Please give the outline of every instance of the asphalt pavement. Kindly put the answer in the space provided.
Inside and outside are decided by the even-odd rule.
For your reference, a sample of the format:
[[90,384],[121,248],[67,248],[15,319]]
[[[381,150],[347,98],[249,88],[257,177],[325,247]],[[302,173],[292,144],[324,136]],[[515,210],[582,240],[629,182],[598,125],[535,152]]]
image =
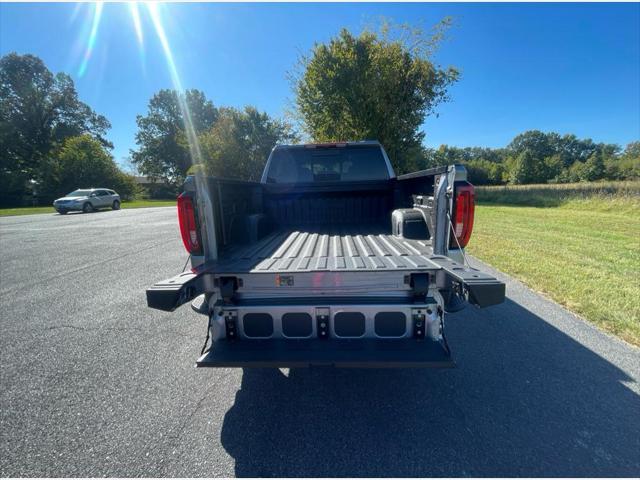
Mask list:
[[341,370],[322,368],[283,370],[194,369],[206,332],[206,319],[186,306],[171,314],[146,308],[145,287],[180,272],[188,259],[180,241],[174,207],[77,214],[0,218],[0,476],[13,476],[635,476],[640,476],[640,350],[604,333],[517,282],[484,266],[507,283],[507,302],[484,310],[470,308],[447,318],[447,332],[458,368],[450,370]]

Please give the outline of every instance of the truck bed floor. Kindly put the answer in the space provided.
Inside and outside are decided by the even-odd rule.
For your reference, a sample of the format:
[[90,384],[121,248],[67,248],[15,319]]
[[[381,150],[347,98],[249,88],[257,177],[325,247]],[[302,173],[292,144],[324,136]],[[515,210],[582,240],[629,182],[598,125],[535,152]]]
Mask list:
[[408,240],[386,233],[380,228],[364,228],[346,231],[306,228],[278,230],[256,243],[223,251],[214,268],[217,273],[265,273],[331,271],[404,270],[440,269],[428,258],[433,254],[429,240]]

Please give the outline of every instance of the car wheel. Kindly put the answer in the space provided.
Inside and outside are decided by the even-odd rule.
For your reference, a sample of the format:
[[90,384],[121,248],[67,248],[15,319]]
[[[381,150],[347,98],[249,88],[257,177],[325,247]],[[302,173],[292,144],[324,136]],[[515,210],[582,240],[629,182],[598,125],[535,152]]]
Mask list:
[[93,211],[94,209],[91,203],[90,202],[86,202],[83,206],[83,209],[82,209],[84,213],[89,213]]
[[119,210],[120,208],[120,201],[116,200],[115,199],[112,205],[112,209],[115,210]]
[[67,210],[61,210],[63,209],[59,210],[58,209],[58,213],[62,215],[66,215],[68,213]]

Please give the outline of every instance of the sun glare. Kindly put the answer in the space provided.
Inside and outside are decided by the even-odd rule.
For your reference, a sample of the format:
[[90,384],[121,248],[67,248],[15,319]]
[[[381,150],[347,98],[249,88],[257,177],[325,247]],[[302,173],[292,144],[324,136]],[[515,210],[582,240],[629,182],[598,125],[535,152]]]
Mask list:
[[96,2],[94,5],[94,12],[91,29],[88,42],[78,73],[79,77],[83,77],[86,72],[88,64],[94,50],[103,8],[103,2]]
[[[200,148],[188,104],[185,100],[183,87],[172,49],[162,20],[161,9],[163,5],[149,0],[145,5],[161,47],[174,90],[181,93],[178,97],[179,106],[184,120],[185,130],[187,137],[192,164],[200,163]],[[83,77],[87,71],[88,66],[94,52],[96,45],[100,23],[103,11],[103,2],[95,2],[94,7],[90,33],[78,73],[79,77]],[[129,11],[140,50],[141,60],[144,64],[144,34],[141,17],[141,10],[138,2],[127,2]],[[78,15],[76,10],[73,15]]]
[[[178,93],[178,104],[182,114],[188,144],[190,159],[192,165],[202,164],[202,156],[198,137],[195,131],[189,106],[186,100],[179,73],[175,62],[173,53],[165,30],[162,21],[159,9],[159,5],[153,2],[145,2],[155,30],[162,47],[174,88]],[[195,184],[201,198],[206,198],[207,185],[200,171],[195,174]],[[213,222],[213,211],[211,205],[205,201],[202,208],[202,214],[209,222]],[[215,238],[213,233],[208,229],[206,243],[215,245]]]
[[139,10],[137,2],[130,2],[128,5],[134,25],[135,30],[139,45],[142,47],[144,42],[144,39],[142,27]]

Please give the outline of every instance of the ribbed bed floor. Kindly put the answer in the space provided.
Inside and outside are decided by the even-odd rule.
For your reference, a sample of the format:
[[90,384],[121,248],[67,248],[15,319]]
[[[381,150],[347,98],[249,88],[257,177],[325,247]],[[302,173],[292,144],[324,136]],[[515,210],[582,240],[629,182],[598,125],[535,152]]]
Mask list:
[[379,228],[345,232],[304,229],[292,230],[283,230],[270,235],[255,244],[224,251],[215,266],[216,271],[222,273],[241,273],[245,272],[264,273],[326,271],[355,271],[388,269],[401,270],[437,269],[441,268],[428,259],[432,254],[431,245],[426,241],[404,239],[385,233],[378,233],[384,230]]

